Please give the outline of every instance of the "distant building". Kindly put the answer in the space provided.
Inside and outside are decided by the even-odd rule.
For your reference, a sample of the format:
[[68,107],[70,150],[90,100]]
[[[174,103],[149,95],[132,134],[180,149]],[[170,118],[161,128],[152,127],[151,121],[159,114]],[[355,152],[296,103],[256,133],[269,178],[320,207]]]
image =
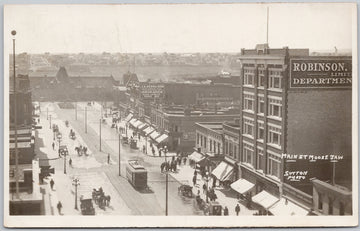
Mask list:
[[32,76],[29,78],[34,100],[39,101],[79,101],[94,100],[105,101],[113,100],[113,87],[118,85],[118,82],[114,80],[113,76],[69,76],[65,67],[60,67],[59,71],[57,72],[55,76]]

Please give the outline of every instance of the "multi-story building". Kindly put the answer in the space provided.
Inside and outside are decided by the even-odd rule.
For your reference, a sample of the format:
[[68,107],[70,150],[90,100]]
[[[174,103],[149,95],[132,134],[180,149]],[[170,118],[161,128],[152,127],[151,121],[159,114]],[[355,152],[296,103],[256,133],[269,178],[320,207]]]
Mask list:
[[220,108],[216,111],[196,108],[196,107],[191,108],[182,106],[166,106],[155,104],[153,104],[151,116],[151,122],[153,126],[157,128],[160,132],[168,134],[169,137],[168,142],[168,146],[171,150],[175,150],[187,152],[191,152],[195,146],[196,136],[195,123],[211,121],[215,122],[232,121],[238,117],[239,109],[233,108]]
[[[241,100],[239,150],[239,169],[240,177],[249,181],[255,185],[254,194],[265,191],[277,196],[285,196],[299,201],[308,208],[312,208],[312,196],[313,184],[310,179],[316,178],[323,181],[328,181],[331,177],[330,155],[340,155],[341,160],[336,163],[337,173],[335,178],[337,183],[351,189],[351,57],[315,57],[309,56],[309,49],[290,49],[286,47],[279,49],[271,49],[265,44],[250,50],[242,49],[239,59],[241,74],[240,100]],[[306,156],[319,156],[322,160],[299,159],[299,155]],[[286,174],[305,174],[290,177]],[[328,159],[323,161],[326,155]]]
[[[42,195],[40,192],[39,183],[39,162],[34,160],[35,154],[34,149],[35,133],[32,127],[32,108],[30,85],[28,76],[18,75],[16,79],[16,91],[14,91],[14,87],[13,78],[10,78],[10,103],[9,146],[9,180],[10,202],[9,200],[10,215],[39,215],[44,213]],[[15,96],[16,100],[16,129],[15,126]],[[17,153],[17,162],[16,159],[16,151]]]

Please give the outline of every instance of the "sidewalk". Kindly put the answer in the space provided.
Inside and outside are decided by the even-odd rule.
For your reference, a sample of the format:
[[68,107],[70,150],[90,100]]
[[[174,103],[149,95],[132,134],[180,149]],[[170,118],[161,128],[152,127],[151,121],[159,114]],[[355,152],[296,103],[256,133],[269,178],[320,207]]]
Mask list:
[[[223,207],[227,206],[229,211],[229,215],[236,216],[235,207],[238,203],[240,206],[240,215],[252,215],[258,211],[256,210],[251,210],[242,204],[238,202],[235,192],[230,191],[231,189],[226,190],[219,187],[215,187],[215,192],[218,198],[217,200]],[[177,173],[170,173],[170,175],[180,182],[183,183],[187,182],[189,185],[193,186],[192,179],[194,174],[194,170],[191,166],[187,165],[179,165]],[[205,182],[202,178],[200,174],[197,174],[197,179],[196,184],[193,188],[194,195],[198,195],[198,189],[200,192],[200,197],[204,200],[206,200],[206,194],[203,193],[203,185],[207,183]],[[211,187],[212,183],[212,179],[208,182],[208,186]]]

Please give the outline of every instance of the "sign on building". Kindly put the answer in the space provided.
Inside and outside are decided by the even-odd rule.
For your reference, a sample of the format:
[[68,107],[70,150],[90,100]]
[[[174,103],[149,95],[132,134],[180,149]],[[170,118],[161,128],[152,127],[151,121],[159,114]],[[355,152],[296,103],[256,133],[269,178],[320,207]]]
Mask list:
[[290,60],[290,89],[318,88],[351,88],[352,84],[352,62],[351,58],[337,57],[335,58],[315,58],[293,59]]

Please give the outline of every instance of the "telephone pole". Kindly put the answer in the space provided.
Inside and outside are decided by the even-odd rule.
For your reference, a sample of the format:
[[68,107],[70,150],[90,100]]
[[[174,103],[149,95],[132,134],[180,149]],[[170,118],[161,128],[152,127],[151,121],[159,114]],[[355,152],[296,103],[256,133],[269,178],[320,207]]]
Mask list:
[[119,142],[118,140],[119,144],[119,158],[118,156],[119,160],[119,176],[121,176],[121,135],[120,132],[118,138],[119,136]]
[[85,107],[85,133],[87,133],[87,107]]
[[14,105],[14,121],[15,127],[14,125],[15,131],[15,169],[16,193],[16,198],[19,199],[19,178],[18,167],[19,169],[18,162],[18,150],[17,123],[17,100],[16,81],[16,76],[15,49],[15,39],[16,31],[14,30],[10,33],[14,36],[13,39],[13,72],[14,76],[13,81]]
[[102,120],[100,117],[99,124],[99,150],[101,153],[101,124]]
[[77,210],[78,209],[77,202],[77,191],[79,184],[80,186],[79,180],[80,179],[76,178],[74,179],[73,180],[73,184],[75,187],[75,209]]

